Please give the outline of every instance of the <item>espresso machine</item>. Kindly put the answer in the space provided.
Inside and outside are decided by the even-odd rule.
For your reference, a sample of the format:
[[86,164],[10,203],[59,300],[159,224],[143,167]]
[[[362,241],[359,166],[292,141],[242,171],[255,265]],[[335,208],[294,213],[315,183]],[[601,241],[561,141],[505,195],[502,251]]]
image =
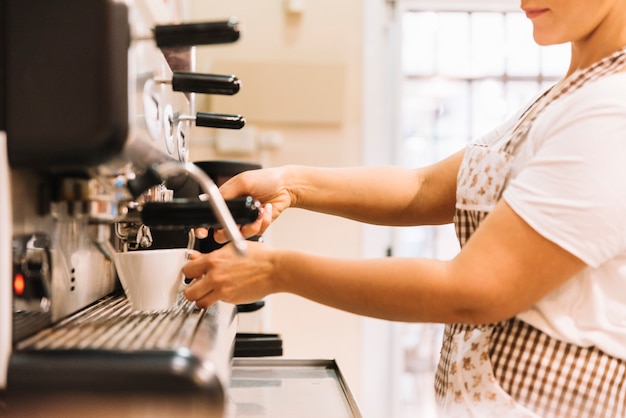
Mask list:
[[[183,245],[193,247],[193,226],[224,227],[240,256],[245,256],[246,244],[237,227],[258,217],[258,203],[248,197],[225,202],[209,175],[189,161],[188,142],[192,125],[217,129],[241,129],[246,123],[241,115],[195,112],[195,94],[236,95],[241,84],[235,75],[195,73],[195,47],[236,42],[241,35],[237,19],[206,22],[178,22],[172,14],[173,1],[135,0],[7,0],[0,2],[0,416],[31,417],[189,416],[218,417],[225,416],[226,390],[230,376],[237,319],[237,307],[222,302],[203,310],[182,298],[173,310],[154,313],[132,311],[118,282],[111,254],[121,251],[147,251],[159,245],[156,231],[169,230],[183,235]],[[187,196],[182,191],[190,184],[202,194]]]

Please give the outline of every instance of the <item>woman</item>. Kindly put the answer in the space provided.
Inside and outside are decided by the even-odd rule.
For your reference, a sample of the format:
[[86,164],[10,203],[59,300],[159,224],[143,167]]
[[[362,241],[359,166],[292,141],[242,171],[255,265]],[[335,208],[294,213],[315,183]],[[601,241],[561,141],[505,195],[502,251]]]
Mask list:
[[327,169],[293,166],[245,172],[220,187],[225,198],[251,194],[266,205],[257,223],[241,228],[246,236],[262,233],[287,207],[298,207],[376,224],[397,225],[455,224],[462,249],[453,260],[395,259],[348,260],[323,257],[251,243],[247,257],[237,257],[229,246],[209,254],[194,256],[184,269],[186,276],[199,278],[185,293],[201,307],[222,300],[234,303],[250,302],[274,292],[289,292],[353,313],[392,320],[447,323],[435,385],[443,416],[508,417],[626,417],[626,163],[626,0],[522,0],[521,7],[533,24],[535,41],[541,45],[571,42],[571,64],[564,78],[504,125],[467,148],[434,165],[415,170],[393,167]]

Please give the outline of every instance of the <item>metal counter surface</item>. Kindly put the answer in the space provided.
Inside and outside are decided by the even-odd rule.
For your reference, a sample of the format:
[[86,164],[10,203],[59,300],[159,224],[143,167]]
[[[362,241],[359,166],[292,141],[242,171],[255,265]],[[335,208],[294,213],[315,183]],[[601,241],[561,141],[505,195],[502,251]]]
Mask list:
[[335,361],[331,360],[264,359],[234,359],[227,405],[227,418],[233,418],[347,418],[361,418],[358,407]]

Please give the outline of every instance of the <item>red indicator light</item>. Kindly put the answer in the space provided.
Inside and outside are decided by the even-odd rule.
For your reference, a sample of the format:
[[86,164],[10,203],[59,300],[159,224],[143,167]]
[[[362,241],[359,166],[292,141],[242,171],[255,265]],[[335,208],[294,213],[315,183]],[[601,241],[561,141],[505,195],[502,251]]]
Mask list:
[[25,280],[23,276],[23,275],[19,273],[15,275],[14,280],[14,290],[17,295],[23,295],[25,288]]

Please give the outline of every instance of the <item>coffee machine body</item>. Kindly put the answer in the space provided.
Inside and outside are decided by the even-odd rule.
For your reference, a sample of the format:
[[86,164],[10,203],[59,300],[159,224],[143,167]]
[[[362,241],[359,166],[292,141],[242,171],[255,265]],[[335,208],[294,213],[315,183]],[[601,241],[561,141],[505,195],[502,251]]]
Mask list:
[[[216,127],[224,126],[224,115],[195,114],[194,91],[175,91],[169,80],[194,72],[195,32],[202,31],[204,44],[233,42],[240,36],[234,21],[202,23],[191,27],[180,25],[169,6],[149,0],[7,0],[0,3],[0,227],[0,416],[8,408],[9,415],[26,416],[43,412],[67,416],[84,413],[89,404],[100,404],[103,416],[127,416],[150,398],[153,410],[140,416],[196,411],[202,416],[221,416],[225,406],[224,386],[228,380],[236,323],[236,307],[220,303],[204,311],[187,302],[168,313],[144,314],[130,310],[119,285],[112,256],[117,251],[148,250],[153,243],[150,228],[142,221],[142,210],[146,203],[166,203],[173,200],[173,185],[193,178],[212,199],[201,209],[212,213],[212,219],[232,231],[235,222],[213,182],[188,162],[187,139],[191,123],[209,120]],[[228,122],[242,127],[242,118],[226,118]],[[218,82],[232,84],[234,80],[220,78]],[[236,242],[245,241],[233,233]],[[114,402],[104,396],[114,394]]]
[[[130,198],[125,188],[127,180],[152,163],[168,160],[187,160],[186,152],[176,147],[168,151],[164,137],[167,127],[160,117],[157,135],[151,135],[145,115],[151,100],[161,100],[178,114],[190,114],[190,102],[184,94],[159,89],[152,80],[156,77],[171,77],[171,71],[163,53],[153,43],[133,41],[139,34],[148,33],[154,23],[145,4],[129,8],[124,2],[65,0],[62,7],[54,1],[6,1],[5,78],[4,120],[11,195],[14,263],[15,273],[24,277],[24,290],[15,297],[19,312],[32,317],[31,308],[47,311],[53,323],[114,290],[116,279],[110,252],[116,251],[113,225],[124,219]],[[17,328],[13,332],[17,339],[34,330]],[[133,157],[133,149],[142,147],[149,150],[148,155],[136,152],[141,158]],[[49,262],[36,262],[37,252],[48,255]]]

